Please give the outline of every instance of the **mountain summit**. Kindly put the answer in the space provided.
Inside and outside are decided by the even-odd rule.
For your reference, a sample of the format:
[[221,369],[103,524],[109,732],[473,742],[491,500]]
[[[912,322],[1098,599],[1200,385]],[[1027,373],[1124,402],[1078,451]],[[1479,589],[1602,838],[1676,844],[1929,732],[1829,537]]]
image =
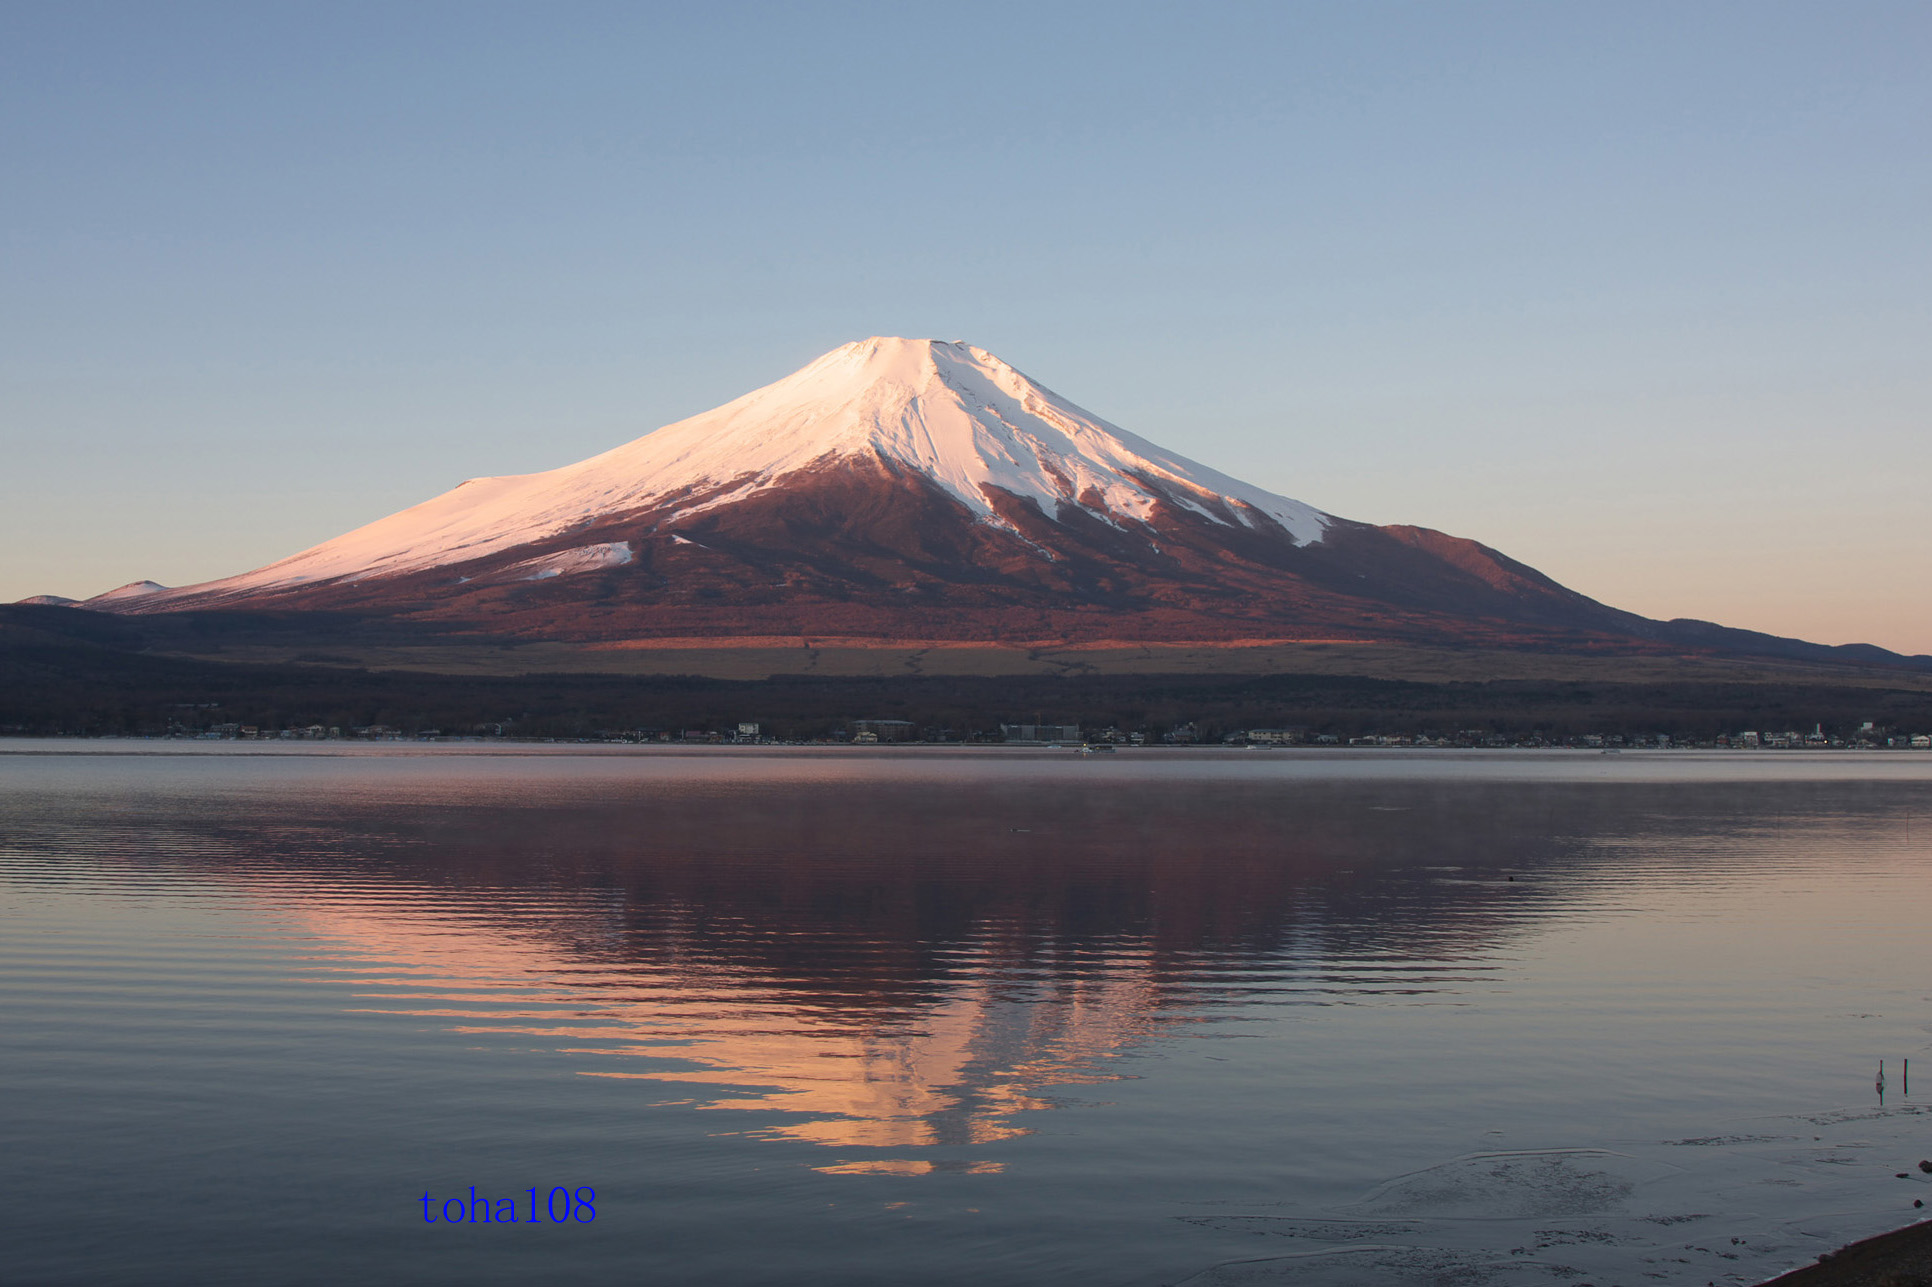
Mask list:
[[1202,466],[1099,419],[984,350],[958,342],[878,337],[843,345],[776,383],[581,462],[541,473],[471,480],[442,495],[253,572],[176,590],[140,582],[85,605],[123,613],[242,608],[329,609],[397,615],[524,637],[590,640],[773,635],[942,640],[1414,640],[1501,643],[1641,634],[1647,621],[1602,606],[1483,546],[1426,529],[1353,523]]
[[[448,493],[254,572],[173,593],[168,600],[392,575],[476,560],[598,523],[609,516],[654,511],[653,525],[670,529],[806,475],[846,466],[871,466],[926,479],[964,507],[976,520],[1015,531],[1000,515],[995,494],[1031,501],[1045,513],[1071,503],[1113,522],[1145,523],[1162,500],[1178,501],[1217,521],[1274,521],[1300,541],[1319,539],[1327,520],[1319,512],[1187,461],[1104,422],[1054,394],[986,351],[957,343],[876,336],[842,346],[774,384],[576,464],[543,473],[469,480]],[[588,545],[566,571],[628,563],[624,551]]]

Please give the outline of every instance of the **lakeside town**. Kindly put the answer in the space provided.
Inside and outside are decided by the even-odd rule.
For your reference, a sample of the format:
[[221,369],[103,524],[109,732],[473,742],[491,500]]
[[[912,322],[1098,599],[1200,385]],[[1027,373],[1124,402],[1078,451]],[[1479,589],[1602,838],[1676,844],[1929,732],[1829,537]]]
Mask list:
[[379,724],[346,728],[316,724],[278,728],[219,722],[196,728],[176,721],[165,736],[172,739],[262,741],[510,741],[644,744],[860,746],[1002,745],[1114,750],[1153,747],[1316,748],[1829,750],[1932,750],[1932,734],[1894,730],[1866,720],[1849,732],[1828,731],[1821,722],[1808,732],[1744,730],[1701,740],[1668,734],[1586,733],[1566,736],[1516,735],[1477,729],[1344,736],[1302,727],[1254,728],[1222,731],[1189,722],[1161,730],[1081,727],[1078,723],[1000,723],[994,731],[923,727],[910,720],[860,718],[815,737],[776,736],[760,722],[747,721],[719,728],[601,730],[584,737],[519,736],[514,721],[493,722],[459,730],[407,729]]

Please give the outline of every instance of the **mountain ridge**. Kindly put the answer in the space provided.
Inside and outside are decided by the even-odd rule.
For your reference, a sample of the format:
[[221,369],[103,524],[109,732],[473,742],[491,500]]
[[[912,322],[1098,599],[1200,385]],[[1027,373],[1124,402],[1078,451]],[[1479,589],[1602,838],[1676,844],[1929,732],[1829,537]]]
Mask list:
[[190,587],[140,589],[142,582],[108,593],[151,610],[167,603],[355,577],[402,574],[477,559],[518,545],[539,543],[607,516],[652,513],[655,525],[680,522],[837,461],[871,460],[912,468],[985,522],[1000,526],[999,506],[986,489],[1057,505],[1070,503],[1109,516],[1143,519],[1159,498],[1191,506],[1223,522],[1274,520],[1299,541],[1318,540],[1328,516],[1166,451],[1084,412],[991,354],[961,343],[874,337],[841,346],[773,384],[574,464],[533,474],[468,479],[446,493],[252,572]]
[[1417,526],[1358,523],[1243,482],[1102,421],[987,351],[957,342],[874,337],[839,347],[776,382],[577,463],[539,473],[479,479],[263,568],[189,587],[136,582],[78,605],[118,613],[296,610],[387,615],[461,633],[590,643],[665,638],[823,637],[1003,642],[1318,640],[1560,650],[1835,655],[1824,647],[1702,624],[1661,623],[1602,604],[1479,542]]

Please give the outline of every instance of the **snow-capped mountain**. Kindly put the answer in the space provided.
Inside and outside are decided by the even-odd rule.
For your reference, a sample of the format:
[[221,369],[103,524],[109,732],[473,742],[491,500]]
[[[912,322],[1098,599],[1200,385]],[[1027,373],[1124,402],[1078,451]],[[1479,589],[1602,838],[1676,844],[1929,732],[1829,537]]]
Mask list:
[[226,579],[171,590],[142,581],[87,601],[85,607],[131,613],[244,607],[373,611],[455,622],[525,636],[592,638],[806,634],[936,639],[1043,638],[1406,638],[1626,629],[1639,619],[1603,607],[1482,546],[1426,530],[1356,524],[1202,466],[1097,418],[982,349],[959,343],[878,337],[844,345],[772,385],[581,462],[537,474],[480,479],[276,563]]
[[[579,463],[537,474],[468,480],[445,494],[266,567],[225,580],[168,592],[169,599],[382,576],[468,562],[575,531],[610,515],[655,509],[657,526],[675,526],[783,484],[792,476],[844,463],[884,464],[926,477],[982,522],[1010,529],[988,497],[988,487],[1034,502],[1048,512],[1063,504],[1080,505],[1109,522],[1144,522],[1163,499],[1187,506],[1216,522],[1274,520],[1300,541],[1319,540],[1328,519],[1318,511],[1205,468],[1112,426],[1050,392],[990,353],[963,344],[877,337],[842,346],[772,385]],[[580,547],[546,571],[554,573],[620,566],[631,561],[623,542]],[[143,592],[129,587],[109,593],[119,599]]]

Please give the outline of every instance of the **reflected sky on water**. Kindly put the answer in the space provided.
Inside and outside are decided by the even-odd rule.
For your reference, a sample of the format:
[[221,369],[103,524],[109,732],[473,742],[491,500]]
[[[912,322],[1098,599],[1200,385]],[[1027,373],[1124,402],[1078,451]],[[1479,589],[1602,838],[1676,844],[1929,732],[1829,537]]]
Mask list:
[[[162,1281],[127,1257],[178,1265],[180,1281],[397,1272],[413,1281],[680,1279],[727,1282],[1433,1281],[1752,1281],[1846,1237],[1902,1223],[1922,1184],[1893,1175],[1932,1150],[1896,1062],[1928,1050],[1932,756],[1456,754],[821,752],[162,754],[0,755],[8,1156],[29,1159],[0,1194],[37,1214],[21,1264],[48,1281]],[[502,1230],[426,1229],[413,1194],[597,1185],[599,1223],[505,1245]],[[106,1203],[127,1235],[105,1245],[85,1232]],[[1878,1059],[1896,1069],[1882,1105],[1872,1085]]]

